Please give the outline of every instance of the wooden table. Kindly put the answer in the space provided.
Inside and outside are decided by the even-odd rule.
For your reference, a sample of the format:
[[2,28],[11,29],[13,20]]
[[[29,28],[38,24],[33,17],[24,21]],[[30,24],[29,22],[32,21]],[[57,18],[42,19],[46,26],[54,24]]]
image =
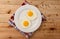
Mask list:
[[[46,18],[46,20],[42,22],[41,26],[33,35],[30,39],[60,39],[60,0],[27,0],[29,3],[35,6],[43,13]],[[26,39],[20,32],[15,29],[16,28],[10,27],[10,24],[9,26],[8,21],[11,16],[17,9],[17,8],[21,6],[21,3],[25,0],[0,0],[0,39]]]

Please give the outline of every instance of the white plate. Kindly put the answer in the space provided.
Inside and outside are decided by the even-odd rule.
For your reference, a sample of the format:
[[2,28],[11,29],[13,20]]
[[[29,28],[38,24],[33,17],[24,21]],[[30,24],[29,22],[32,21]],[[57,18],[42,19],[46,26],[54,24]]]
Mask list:
[[[27,5],[29,4],[22,6],[20,8],[19,7],[15,13],[14,20],[17,28],[22,31],[25,32],[34,32],[35,31],[40,27],[42,20],[41,12],[34,6],[32,5]],[[29,28],[22,28],[20,24],[19,26],[19,22],[20,14],[25,10],[29,10],[29,9],[33,10],[34,11],[34,13],[35,11],[38,16],[37,20],[34,22],[37,24],[33,24],[33,26]]]

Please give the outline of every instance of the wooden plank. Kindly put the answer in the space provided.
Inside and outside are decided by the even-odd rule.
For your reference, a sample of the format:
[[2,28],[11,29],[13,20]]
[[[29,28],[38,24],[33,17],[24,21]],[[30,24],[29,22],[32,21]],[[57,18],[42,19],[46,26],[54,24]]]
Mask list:
[[[44,37],[45,35],[49,37],[51,35],[51,36],[54,36],[54,37],[57,36],[58,37],[60,36],[60,34],[59,34],[60,32],[57,32],[55,31],[52,33],[52,32],[49,32],[49,30],[48,31],[45,30],[45,31],[42,32],[42,31],[39,32],[38,30],[33,36],[34,38],[38,37],[37,38],[42,36]],[[45,32],[45,33],[44,33]],[[49,36],[48,35],[49,35]]]
[[28,2],[34,5],[46,4],[58,5],[60,5],[60,0],[56,1],[58,0],[27,0]]
[[[7,13],[8,14],[9,11],[12,11],[10,13],[14,13],[17,10],[17,8],[19,8],[19,5],[0,5],[0,13],[3,14]],[[55,12],[57,11],[58,12],[58,10],[60,10],[59,7],[60,5],[52,5],[50,7],[47,7],[47,9],[46,10],[48,13],[49,11],[47,11],[47,10],[50,10],[53,11],[53,10],[56,10],[56,11],[54,11]],[[42,8],[39,6],[39,9],[42,11],[42,10],[45,10],[45,9]],[[54,9],[53,6],[55,6]],[[55,7],[56,7],[56,8]],[[53,8],[53,9],[52,8]],[[51,9],[52,9],[52,10]]]
[[60,1],[45,1],[44,4],[48,4],[55,5],[60,5]]
[[43,11],[45,13],[42,13],[48,15],[51,14],[60,14],[59,11],[60,13],[60,9],[48,9],[50,10],[47,9],[45,10],[41,10],[41,13]]
[[0,14],[10,14],[15,13],[15,12],[18,8],[19,7],[22,5],[1,5],[0,3]]
[[34,5],[37,7],[41,9],[45,9],[49,10],[52,9],[50,10],[60,9],[60,5],[56,5],[46,4],[43,4],[39,5]]
[[9,25],[9,23],[8,22],[4,23],[2,23],[4,22],[0,23],[0,27],[8,27]]
[[[15,38],[23,38],[24,37],[20,32],[13,28],[0,28],[0,38],[4,39],[5,38],[6,39],[7,37],[7,39],[11,37],[12,39]],[[3,34],[2,35],[2,33],[3,33]]]
[[[4,37],[5,38],[6,37],[6,38],[9,38],[9,37],[15,38],[16,35],[16,38],[23,38],[23,36],[22,35],[20,35],[20,33],[13,28],[0,28],[0,35],[2,36],[0,38]],[[55,35],[58,37],[59,36],[59,33],[56,32],[53,32],[53,33],[48,30],[47,31],[45,30],[45,31],[41,31],[41,29],[35,33],[32,38],[42,38],[41,36],[44,36],[45,35],[49,37],[51,35],[51,36],[54,36],[55,37]],[[48,33],[49,31],[50,33]],[[2,32],[3,34],[1,34]],[[50,35],[48,36],[48,35]]]
[[13,15],[11,14],[0,14],[0,22],[8,22],[9,18]]
[[48,5],[47,3],[47,6],[50,6],[46,8],[48,9],[60,9],[60,5],[50,5],[52,4]]
[[0,0],[0,4],[4,4],[13,5],[18,5],[22,4],[23,0]]

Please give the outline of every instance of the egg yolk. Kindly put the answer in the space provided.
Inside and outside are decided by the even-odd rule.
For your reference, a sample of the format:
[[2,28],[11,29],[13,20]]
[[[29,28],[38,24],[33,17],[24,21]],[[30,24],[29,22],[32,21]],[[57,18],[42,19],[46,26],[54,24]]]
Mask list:
[[28,21],[24,21],[23,24],[26,28],[29,24],[29,22]]
[[33,12],[32,11],[28,11],[28,14],[26,14],[30,17],[33,16]]

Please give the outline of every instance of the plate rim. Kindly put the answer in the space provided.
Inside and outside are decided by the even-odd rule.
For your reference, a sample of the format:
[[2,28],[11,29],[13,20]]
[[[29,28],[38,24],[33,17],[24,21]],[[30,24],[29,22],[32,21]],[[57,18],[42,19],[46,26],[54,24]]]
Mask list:
[[[42,22],[42,17],[41,13],[38,8],[32,5],[25,5],[20,7],[16,10],[14,18],[14,22],[15,22],[17,28],[22,31],[22,30],[18,27],[19,23],[18,25],[16,20],[17,16],[18,13],[17,12],[21,10],[22,10],[23,7],[28,6],[32,6],[36,8],[36,10],[38,10],[39,11],[41,20],[39,24],[39,27],[35,29],[37,30],[40,26]],[[36,30],[31,30],[33,31],[23,31],[24,32],[34,32]]]

